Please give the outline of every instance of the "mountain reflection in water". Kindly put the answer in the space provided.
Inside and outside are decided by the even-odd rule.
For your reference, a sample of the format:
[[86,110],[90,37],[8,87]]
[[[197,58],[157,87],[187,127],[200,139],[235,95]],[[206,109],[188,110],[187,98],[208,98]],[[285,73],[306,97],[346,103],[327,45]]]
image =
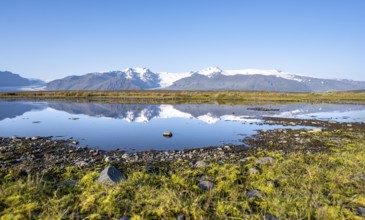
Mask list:
[[[297,104],[275,105],[237,105],[233,106],[227,105],[200,104],[163,105],[79,103],[57,102],[53,101],[41,102],[0,101],[0,130],[2,136],[61,136],[65,138],[73,138],[79,140],[81,145],[87,145],[104,149],[114,149],[118,148],[129,151],[133,149],[139,151],[153,149],[159,150],[214,146],[229,144],[241,145],[244,136],[255,134],[258,129],[270,129],[282,127],[276,126],[262,125],[260,119],[265,116],[282,117],[316,118],[328,120],[351,121],[365,121],[364,105],[342,105],[332,104],[310,105]],[[173,131],[173,138],[167,139],[162,137],[163,131]],[[267,109],[264,111],[258,111],[253,109]]]

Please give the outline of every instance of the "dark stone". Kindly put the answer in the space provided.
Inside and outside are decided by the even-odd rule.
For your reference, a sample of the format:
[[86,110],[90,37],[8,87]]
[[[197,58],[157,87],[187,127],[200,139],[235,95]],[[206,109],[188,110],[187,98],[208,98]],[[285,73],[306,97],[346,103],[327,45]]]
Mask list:
[[113,166],[108,166],[101,172],[98,178],[98,182],[101,184],[116,184],[120,182],[122,180],[126,180],[126,177],[118,170]]
[[250,190],[246,192],[246,196],[250,198],[259,198],[263,196],[263,192],[256,190]]
[[206,191],[213,189],[215,186],[215,184],[209,181],[201,181],[198,185],[199,188]]
[[358,215],[363,216],[365,216],[365,207],[357,207],[357,211],[356,209]]
[[177,220],[186,220],[186,216],[184,214],[181,214],[177,215]]

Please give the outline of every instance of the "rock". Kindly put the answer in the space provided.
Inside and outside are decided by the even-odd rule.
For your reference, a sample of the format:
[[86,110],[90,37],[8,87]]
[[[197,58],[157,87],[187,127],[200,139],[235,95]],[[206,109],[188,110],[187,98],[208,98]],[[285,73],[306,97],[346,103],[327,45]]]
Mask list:
[[130,156],[126,153],[122,155],[123,160],[124,159],[128,159],[129,157]]
[[217,148],[218,151],[222,151],[224,149],[220,148]]
[[261,164],[259,165],[266,164],[270,164],[274,162],[274,159],[271,157],[263,157],[261,158],[256,160],[256,164]]
[[199,188],[206,191],[213,189],[215,186],[215,184],[209,181],[201,181],[198,185]]
[[263,196],[263,192],[256,190],[250,190],[246,192],[246,196],[250,198],[259,198]]
[[89,167],[89,163],[88,163],[84,161],[79,161],[75,162],[75,165],[79,167]]
[[75,140],[71,142],[71,144],[76,145],[80,144],[79,143],[79,142]]
[[129,220],[132,218],[129,216],[123,216],[119,218],[117,219],[119,220]]
[[264,220],[277,220],[279,219],[275,217],[275,216],[268,214],[267,213],[264,217]]
[[40,138],[36,136],[35,136],[30,139],[32,140],[38,140]]
[[363,216],[365,216],[365,207],[357,207],[357,211],[356,209],[358,215]]
[[358,174],[356,175],[352,175],[351,178],[352,179],[364,180],[365,182],[365,174]]
[[110,156],[106,156],[108,157],[105,157],[104,161],[107,163],[109,163],[113,160],[112,159]]
[[184,214],[181,214],[177,215],[177,220],[186,220],[186,216]]
[[198,161],[195,163],[195,167],[200,168],[201,167],[205,167],[209,166],[209,162],[203,161]]
[[226,145],[222,148],[225,150],[230,150],[232,148],[228,145]]
[[119,171],[113,166],[108,166],[99,174],[98,181],[101,184],[114,184],[118,183],[122,180],[126,180],[126,177]]
[[163,131],[163,136],[166,137],[172,137],[173,135],[171,131],[165,131],[164,133]]
[[248,173],[251,174],[258,174],[259,172],[260,171],[256,168],[249,168]]
[[317,133],[322,132],[322,128],[315,128],[309,131],[307,132],[310,133]]
[[352,124],[347,124],[347,127],[352,127]]

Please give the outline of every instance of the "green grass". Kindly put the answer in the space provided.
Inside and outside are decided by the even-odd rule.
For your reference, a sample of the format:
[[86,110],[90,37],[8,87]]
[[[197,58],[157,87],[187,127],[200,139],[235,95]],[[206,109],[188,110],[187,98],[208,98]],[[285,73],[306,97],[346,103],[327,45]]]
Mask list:
[[162,90],[142,91],[132,91],[53,91],[31,92],[6,92],[0,93],[0,98],[6,98],[10,99],[17,98],[46,99],[61,99],[77,101],[86,101],[90,100],[94,101],[128,103],[212,103],[241,103],[264,102],[336,102],[359,103],[365,103],[365,93],[355,92],[337,92],[333,91],[322,93],[291,93],[275,92],[253,91],[166,91]]
[[[123,165],[119,168],[128,176],[128,181],[122,182],[114,186],[99,185],[95,179],[98,174],[96,167],[89,169],[80,169],[72,166],[62,170],[56,168],[43,174],[36,174],[20,177],[17,171],[1,171],[0,180],[0,219],[84,219],[116,219],[127,214],[134,219],[175,219],[178,214],[183,213],[187,219],[263,219],[266,214],[286,219],[363,219],[355,213],[358,206],[365,207],[365,181],[355,175],[365,174],[365,138],[363,132],[356,133],[335,131],[322,134],[312,134],[315,139],[333,140],[337,144],[324,152],[310,153],[294,152],[285,154],[281,151],[260,150],[241,162],[227,162],[223,164],[218,161],[212,161],[208,167],[200,168],[191,168],[188,163],[177,162],[160,166],[160,173],[154,174],[148,173],[143,165]],[[198,177],[206,175],[217,185],[213,190],[203,191],[197,187]],[[264,195],[259,198],[249,198],[244,194],[250,189],[260,190]],[[269,156],[275,159],[274,163],[260,165],[255,162],[257,158]],[[69,186],[61,183],[72,180],[79,180],[77,184]],[[249,174],[248,169],[254,167],[259,170],[259,174]]]

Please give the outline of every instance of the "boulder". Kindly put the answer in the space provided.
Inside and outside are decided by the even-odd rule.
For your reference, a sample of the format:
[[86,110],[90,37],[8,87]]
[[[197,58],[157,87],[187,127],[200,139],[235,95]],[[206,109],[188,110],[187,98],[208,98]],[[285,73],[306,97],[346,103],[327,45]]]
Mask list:
[[256,160],[256,164],[261,164],[259,165],[266,164],[270,164],[274,162],[274,159],[271,157],[263,157],[261,158]]
[[123,180],[126,180],[126,178],[123,173],[122,173],[113,166],[108,166],[99,174],[98,181],[101,184],[109,184],[111,185],[116,184]]
[[198,161],[195,163],[195,167],[199,168],[204,167],[205,167],[209,166],[209,162],[203,161]]
[[165,131],[164,133],[163,131],[163,136],[166,137],[172,137],[173,135],[171,131]]
[[201,181],[198,185],[199,188],[203,190],[208,191],[214,188],[215,186],[215,184],[209,181]]

